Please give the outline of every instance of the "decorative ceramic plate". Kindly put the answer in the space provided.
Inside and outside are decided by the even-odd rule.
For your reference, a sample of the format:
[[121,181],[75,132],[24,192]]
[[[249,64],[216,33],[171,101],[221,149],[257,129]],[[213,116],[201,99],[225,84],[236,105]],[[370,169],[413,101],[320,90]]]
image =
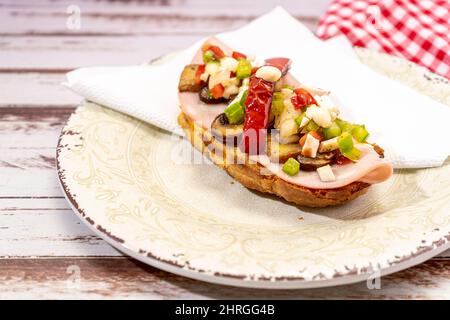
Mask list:
[[[370,277],[392,273],[419,263],[449,248],[450,238],[450,161],[440,168],[416,170],[397,170],[392,179],[384,183],[372,186],[366,194],[343,206],[323,209],[300,208],[279,199],[253,192],[243,187],[193,149],[188,142],[147,124],[95,104],[84,102],[76,110],[61,133],[57,153],[58,174],[65,194],[74,209],[92,230],[116,248],[133,257],[158,268],[184,276],[216,283],[247,287],[270,288],[306,288],[335,285],[366,280]],[[356,50],[362,61],[378,71],[405,83],[443,103],[450,104],[450,86],[444,79],[402,60],[364,50]]]

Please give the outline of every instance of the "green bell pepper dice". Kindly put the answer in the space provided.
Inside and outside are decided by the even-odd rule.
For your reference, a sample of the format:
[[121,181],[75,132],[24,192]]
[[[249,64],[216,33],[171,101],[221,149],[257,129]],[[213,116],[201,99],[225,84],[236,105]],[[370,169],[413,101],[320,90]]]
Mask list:
[[341,152],[342,153],[348,152],[352,150],[354,146],[352,136],[351,134],[347,132],[344,132],[339,136],[338,141],[338,145]]
[[300,163],[296,160],[293,158],[289,158],[284,164],[282,168],[283,171],[287,174],[291,176],[295,176],[299,172],[300,168]]
[[252,69],[252,66],[249,60],[244,59],[240,59],[238,62],[237,68],[236,71],[236,75],[237,79],[242,79],[250,77]]
[[238,124],[243,122],[244,120],[245,114],[245,110],[243,106],[241,105],[239,101],[232,104],[225,109],[224,112],[227,117],[230,124]]
[[340,151],[342,155],[351,160],[354,161],[358,160],[361,154],[360,150],[354,147],[353,139],[352,135],[348,132],[344,132],[339,136],[338,141],[338,146]]
[[352,130],[352,134],[355,139],[356,140],[361,143],[366,141],[367,137],[369,136],[369,132],[366,129],[364,125],[357,125],[359,126],[355,126]]
[[338,124],[335,122],[333,122],[331,126],[323,129],[323,132],[325,140],[331,139],[340,135],[342,131]]
[[208,50],[203,53],[203,59],[204,63],[208,63],[215,60],[215,56],[213,52],[210,50]]

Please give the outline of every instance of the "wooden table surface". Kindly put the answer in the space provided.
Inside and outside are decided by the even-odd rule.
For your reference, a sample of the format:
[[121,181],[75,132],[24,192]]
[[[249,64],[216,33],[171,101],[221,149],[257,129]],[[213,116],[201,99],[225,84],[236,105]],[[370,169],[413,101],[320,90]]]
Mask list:
[[[121,1],[26,1],[0,0],[0,298],[83,298],[130,298],[169,299],[192,298],[403,298],[450,298],[450,251],[423,264],[383,278],[380,290],[369,290],[365,283],[338,287],[308,290],[280,291],[241,289],[208,284],[173,275],[142,264],[124,256],[87,229],[68,206],[57,183],[55,168],[55,147],[60,130],[81,98],[60,86],[66,71],[82,66],[138,64],[157,56],[186,46],[202,36],[241,26],[274,5],[267,1],[258,2],[258,8],[252,0],[237,0],[239,10],[231,9],[230,1],[180,1],[162,0],[125,2]],[[297,0],[278,2],[313,30],[328,1]],[[81,10],[81,29],[67,28],[67,9],[70,4],[77,4]]]

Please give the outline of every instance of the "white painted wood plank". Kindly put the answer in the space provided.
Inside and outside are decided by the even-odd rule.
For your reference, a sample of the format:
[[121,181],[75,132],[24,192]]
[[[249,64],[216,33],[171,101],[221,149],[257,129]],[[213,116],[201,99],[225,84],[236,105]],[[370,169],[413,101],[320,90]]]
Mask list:
[[[325,9],[329,0],[300,0],[294,1],[284,0],[275,2],[271,1],[260,1],[256,4],[253,0],[237,0],[227,1],[214,1],[214,5],[209,1],[170,1],[161,5],[157,2],[103,2],[87,1],[76,3],[69,1],[49,2],[38,5],[30,4],[20,6],[16,3],[4,4],[0,16],[2,23],[1,34],[8,34],[115,34],[187,34],[210,34],[241,26],[278,5],[282,6],[293,15],[303,20],[313,30],[318,19]],[[77,30],[66,28],[66,22],[69,16],[66,12],[69,5],[75,5],[79,7],[81,14],[81,28]]]
[[[276,6],[280,6],[295,15],[301,14],[307,16],[316,16],[322,14],[331,0],[298,0],[294,1],[288,0],[260,0],[256,5],[254,0],[214,0],[214,4],[209,0],[175,0],[153,1],[130,1],[126,0],[112,1],[84,0],[74,4],[79,5],[81,9],[87,13],[98,13],[102,14],[115,13],[130,14],[141,13],[148,14],[152,13],[157,14],[173,13],[180,14],[208,15],[221,14],[227,16],[252,15],[258,15],[272,9]],[[11,10],[14,12],[48,12],[65,13],[68,6],[75,3],[70,0],[42,0],[38,1],[24,0],[2,0],[0,7],[4,10]]]
[[[240,288],[209,284],[170,274],[128,259],[117,257],[118,258],[88,259],[73,258],[17,259],[0,259],[0,298],[63,299],[126,299],[254,299],[420,299],[450,299],[450,260],[433,260],[416,267],[381,278],[380,289],[368,289],[365,282],[349,285],[325,288],[296,290],[264,290]],[[73,268],[76,268],[79,282],[74,282]]]
[[[31,210],[0,210],[0,257],[24,257],[47,256],[119,256],[121,254],[110,246],[100,238],[91,232],[70,209],[64,210],[33,209]],[[35,207],[35,199],[26,201],[34,203],[30,205]],[[22,198],[21,203],[25,202]],[[3,205],[1,199],[0,205]]]
[[69,115],[72,109],[58,108],[54,109],[44,108],[0,108],[0,168],[1,172],[0,179],[0,197],[49,197],[62,196],[57,180],[55,168],[55,149],[61,129]]
[[141,64],[161,55],[185,48],[203,36],[147,36],[113,37],[77,37],[57,36],[51,37],[25,36],[23,37],[5,37],[0,42],[0,71],[28,71],[27,69],[42,71],[58,71],[65,72],[69,70],[83,66],[101,66]]
[[77,105],[82,98],[60,84],[66,79],[64,73],[0,73],[0,106],[45,106]]
[[85,225],[71,209],[64,198],[0,198],[0,258],[11,257],[83,256],[120,256],[121,254],[88,229]]
[[32,212],[33,210],[40,211],[52,211],[56,212],[71,211],[70,207],[66,200],[62,197],[62,193],[60,197],[20,197],[22,198],[0,196],[0,212],[5,215],[14,214],[15,211],[28,212]]
[[[59,187],[56,171],[53,164],[54,160],[54,150],[36,150],[16,149],[14,159],[21,158],[16,161],[13,159],[8,159],[5,155],[6,152],[11,152],[11,150],[0,149],[3,154],[0,157],[0,166],[1,170],[0,183],[0,197],[62,197],[63,195]],[[0,205],[0,211],[4,209]]]

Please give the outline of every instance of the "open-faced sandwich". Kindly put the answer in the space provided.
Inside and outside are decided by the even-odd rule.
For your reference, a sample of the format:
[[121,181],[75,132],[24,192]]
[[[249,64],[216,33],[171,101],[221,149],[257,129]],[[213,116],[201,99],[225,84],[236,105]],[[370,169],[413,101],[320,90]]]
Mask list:
[[340,204],[355,198],[364,193],[371,184],[382,182],[392,176],[392,165],[384,160],[383,150],[376,145],[367,142],[369,133],[365,126],[350,123],[339,117],[339,110],[326,91],[302,85],[288,72],[292,61],[286,58],[268,59],[259,64],[244,54],[234,51],[215,38],[210,38],[197,53],[190,64],[184,68],[179,81],[179,100],[182,111],[177,120],[186,133],[192,145],[209,157],[215,164],[224,169],[235,179],[248,188],[276,195],[301,206],[320,207]]

